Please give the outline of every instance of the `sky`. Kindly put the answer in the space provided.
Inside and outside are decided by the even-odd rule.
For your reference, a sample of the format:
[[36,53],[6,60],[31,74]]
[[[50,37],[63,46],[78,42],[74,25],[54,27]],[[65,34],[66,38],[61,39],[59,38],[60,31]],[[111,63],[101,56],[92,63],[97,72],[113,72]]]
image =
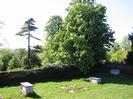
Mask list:
[[114,36],[117,42],[121,42],[121,41],[125,35],[127,35],[132,32],[133,32],[133,27],[132,29],[133,25],[133,8],[132,3],[133,5],[133,0],[97,0],[98,2],[99,3],[104,5],[105,7],[106,5],[107,11],[107,19],[108,23],[112,29],[113,30],[115,31],[115,35]]
[[[0,42],[2,42],[6,44],[2,47],[8,47],[13,49],[18,48],[26,48],[27,46],[27,42],[26,38],[17,36],[15,36],[16,33],[20,31],[20,29],[23,25],[25,21],[26,21],[30,18],[34,18],[36,22],[35,24],[39,29],[34,33],[37,37],[42,39],[44,41],[43,42],[37,41],[32,39],[31,42],[31,46],[33,46],[37,44],[44,44],[45,36],[46,38],[46,32],[44,32],[44,28],[50,16],[55,15],[59,15],[63,17],[64,18],[65,17],[67,13],[65,10],[69,5],[70,1],[71,0],[0,0],[0,20],[4,22],[5,23],[2,29],[0,27]],[[117,42],[120,42],[124,36],[133,31],[132,26],[133,28],[133,15],[132,10],[133,12],[133,5],[132,7],[133,1],[133,0],[97,0],[97,3],[99,3],[107,7],[107,11],[106,15],[107,17],[107,21],[110,26],[115,32],[114,38],[115,37]]]

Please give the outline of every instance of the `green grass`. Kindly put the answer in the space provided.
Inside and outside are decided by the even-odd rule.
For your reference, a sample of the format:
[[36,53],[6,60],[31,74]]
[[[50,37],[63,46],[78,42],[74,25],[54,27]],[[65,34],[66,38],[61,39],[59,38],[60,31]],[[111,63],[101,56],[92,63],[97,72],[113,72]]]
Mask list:
[[33,96],[27,97],[22,96],[20,92],[20,86],[4,87],[2,88],[1,86],[0,91],[0,96],[4,97],[4,99],[133,99],[133,80],[131,77],[124,75],[117,76],[113,76],[109,74],[105,74],[105,73],[101,75],[98,76],[102,77],[103,81],[103,84],[93,84],[87,81],[86,82],[86,78],[77,79],[62,81],[54,81],[35,83],[33,84],[35,93]]

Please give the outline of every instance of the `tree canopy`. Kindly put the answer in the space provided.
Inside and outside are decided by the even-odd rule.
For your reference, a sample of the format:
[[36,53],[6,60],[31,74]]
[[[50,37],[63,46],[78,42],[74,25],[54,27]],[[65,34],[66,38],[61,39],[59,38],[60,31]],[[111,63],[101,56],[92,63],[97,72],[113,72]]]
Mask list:
[[47,40],[51,40],[56,33],[59,32],[59,31],[61,27],[62,21],[63,21],[61,17],[56,15],[57,16],[51,16],[49,19],[49,20],[46,25],[45,30],[47,33]]
[[128,38],[131,43],[132,48],[133,46],[133,33],[132,33],[130,34],[129,34]]
[[53,63],[53,62],[60,61],[66,64],[73,65],[78,68],[82,71],[85,71],[91,67],[101,62],[106,59],[106,52],[108,49],[108,48],[114,40],[113,36],[114,32],[111,29],[107,23],[105,14],[106,12],[106,7],[105,7],[101,5],[95,5],[92,3],[85,5],[87,4],[81,3],[76,3],[72,5],[71,5],[68,11],[68,13],[64,21],[63,21],[61,30],[57,33],[55,35],[50,42],[49,41],[45,47],[45,52],[44,52],[47,57],[47,61],[48,60]]

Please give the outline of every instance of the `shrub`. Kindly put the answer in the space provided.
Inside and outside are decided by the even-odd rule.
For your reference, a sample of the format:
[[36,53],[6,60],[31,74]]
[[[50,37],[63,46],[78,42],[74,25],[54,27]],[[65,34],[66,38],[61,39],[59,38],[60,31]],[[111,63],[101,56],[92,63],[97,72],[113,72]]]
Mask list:
[[129,52],[127,56],[126,63],[129,64],[133,64],[133,52]]
[[128,51],[126,50],[118,50],[115,52],[113,52],[108,55],[109,57],[109,61],[113,63],[125,63],[126,55],[127,57]]

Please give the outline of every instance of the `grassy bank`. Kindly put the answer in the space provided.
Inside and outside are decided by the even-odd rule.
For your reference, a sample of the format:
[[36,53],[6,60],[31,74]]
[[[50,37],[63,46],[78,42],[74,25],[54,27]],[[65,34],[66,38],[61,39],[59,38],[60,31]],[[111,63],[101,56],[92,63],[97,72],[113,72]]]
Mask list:
[[66,80],[58,81],[59,80],[46,82],[35,83],[33,84],[35,93],[34,95],[29,97],[25,97],[20,94],[20,86],[18,85],[9,87],[9,86],[1,88],[0,89],[0,96],[4,97],[4,99],[133,99],[133,80],[131,77],[124,75],[117,76],[113,76],[109,74],[101,74],[103,75],[99,75],[103,80],[103,84],[98,84],[98,85],[90,83],[85,79],[87,78],[75,79]]

